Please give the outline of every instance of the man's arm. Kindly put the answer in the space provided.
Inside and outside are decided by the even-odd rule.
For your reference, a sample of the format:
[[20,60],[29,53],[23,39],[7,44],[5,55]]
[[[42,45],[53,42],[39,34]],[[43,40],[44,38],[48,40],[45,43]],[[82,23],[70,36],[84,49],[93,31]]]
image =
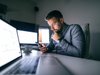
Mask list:
[[47,52],[52,52],[53,51],[55,46],[53,42],[53,39],[51,39],[49,44],[47,46],[47,50],[48,48]]
[[[64,40],[63,38],[60,42],[60,46],[62,49],[63,50],[58,50],[58,53],[69,55],[78,57],[82,57],[83,53],[84,55],[85,47],[85,37],[81,27],[78,25],[73,25],[73,26],[69,32],[67,33],[65,35]],[[70,38],[70,41],[66,39],[69,38]],[[71,36],[66,35],[69,33],[70,35]]]

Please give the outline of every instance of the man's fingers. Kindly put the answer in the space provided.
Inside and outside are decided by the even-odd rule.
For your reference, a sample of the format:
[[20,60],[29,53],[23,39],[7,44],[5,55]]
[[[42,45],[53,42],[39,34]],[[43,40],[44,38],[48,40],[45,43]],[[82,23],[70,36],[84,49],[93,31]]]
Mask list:
[[40,51],[45,52],[47,51],[46,47],[42,47],[41,46]]

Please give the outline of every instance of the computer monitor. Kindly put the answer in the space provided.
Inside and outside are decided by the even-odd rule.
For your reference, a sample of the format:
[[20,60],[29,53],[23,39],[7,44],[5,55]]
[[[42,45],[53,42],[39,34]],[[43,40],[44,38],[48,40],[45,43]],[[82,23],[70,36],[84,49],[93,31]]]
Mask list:
[[36,44],[37,40],[37,32],[32,32],[28,31],[18,30],[19,42],[22,44]]
[[7,22],[1,19],[0,20],[0,71],[2,67],[7,64],[21,56],[20,46],[19,43],[18,37],[17,34],[18,36],[17,32],[16,28],[15,28],[12,26]]

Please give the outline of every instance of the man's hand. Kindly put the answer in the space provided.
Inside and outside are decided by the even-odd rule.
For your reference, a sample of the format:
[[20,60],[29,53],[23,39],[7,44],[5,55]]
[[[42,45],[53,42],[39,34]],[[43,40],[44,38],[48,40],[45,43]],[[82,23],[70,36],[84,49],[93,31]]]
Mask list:
[[56,41],[60,39],[60,35],[58,33],[54,32],[53,36],[52,34],[52,39]]
[[43,45],[39,48],[42,53],[43,53],[47,52],[47,48],[44,44],[40,44]]

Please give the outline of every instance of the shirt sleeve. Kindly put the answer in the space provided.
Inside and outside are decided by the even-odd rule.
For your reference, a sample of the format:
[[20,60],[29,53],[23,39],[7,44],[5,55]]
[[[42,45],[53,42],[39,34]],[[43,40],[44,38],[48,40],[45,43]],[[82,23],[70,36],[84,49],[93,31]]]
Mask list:
[[53,42],[53,40],[52,38],[50,42],[47,46],[47,50],[48,48],[47,52],[52,52],[53,51],[55,46]]

